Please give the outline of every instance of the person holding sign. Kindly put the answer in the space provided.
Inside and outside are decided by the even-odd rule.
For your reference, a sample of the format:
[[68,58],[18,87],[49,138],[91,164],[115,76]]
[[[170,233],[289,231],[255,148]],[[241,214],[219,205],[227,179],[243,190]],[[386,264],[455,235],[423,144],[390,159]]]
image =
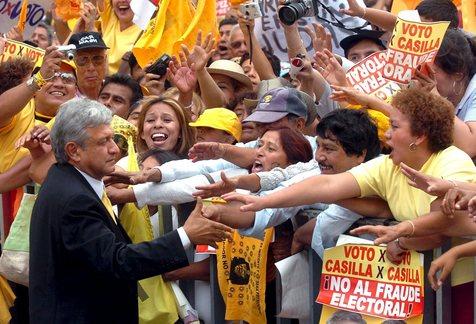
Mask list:
[[[476,174],[476,168],[467,154],[452,145],[453,123],[452,119],[453,109],[450,103],[438,96],[414,89],[400,91],[393,99],[392,104],[395,109],[391,114],[392,128],[386,133],[387,145],[393,150],[389,156],[382,156],[367,162],[346,172],[334,175],[322,175],[313,177],[285,189],[263,197],[240,195],[230,197],[231,200],[239,200],[246,204],[241,211],[255,211],[267,208],[278,208],[311,204],[317,202],[331,202],[354,197],[378,196],[387,201],[394,216],[399,221],[412,220],[433,210],[439,211],[440,201],[433,197],[410,186],[400,168],[402,162],[437,177],[461,181],[472,181]],[[408,245],[404,248],[425,249],[436,247],[441,240],[437,238],[427,238],[423,240],[408,240]],[[388,245],[388,256],[396,262],[403,249],[395,241]],[[402,200],[413,203],[402,204]]]

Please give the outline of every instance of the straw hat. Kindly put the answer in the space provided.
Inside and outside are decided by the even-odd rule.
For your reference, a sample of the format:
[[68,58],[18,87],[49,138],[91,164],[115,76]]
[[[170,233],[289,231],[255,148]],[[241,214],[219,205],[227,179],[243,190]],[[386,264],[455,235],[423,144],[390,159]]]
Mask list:
[[219,74],[227,76],[235,80],[249,88],[252,88],[252,83],[248,76],[244,72],[241,66],[233,61],[227,60],[217,60],[212,63],[207,69],[210,74]]

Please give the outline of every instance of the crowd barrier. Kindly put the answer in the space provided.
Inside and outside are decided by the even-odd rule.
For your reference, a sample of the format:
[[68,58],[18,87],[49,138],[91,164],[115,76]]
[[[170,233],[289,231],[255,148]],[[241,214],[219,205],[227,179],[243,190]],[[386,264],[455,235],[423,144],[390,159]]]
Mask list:
[[[450,248],[450,243],[448,240],[443,246],[432,251],[428,251],[424,252],[425,294],[425,301],[424,324],[446,324],[451,323],[451,314],[452,310],[451,299],[451,289],[450,280],[446,280],[441,288],[436,292],[432,290],[426,275],[433,259],[439,256]],[[300,321],[300,323],[319,323],[322,306],[315,301],[319,291],[322,264],[322,260],[318,256],[312,249],[308,249],[309,267],[309,272],[313,274],[310,278],[308,300],[312,306],[309,318],[304,321]],[[226,323],[225,319],[225,306],[218,285],[216,262],[216,257],[211,254],[210,261],[210,295],[211,323],[217,324]],[[179,283],[182,290],[192,306],[195,307],[195,288],[194,281],[190,280],[183,280]],[[173,230],[171,206],[163,206],[163,227],[165,232]],[[3,206],[2,199],[0,199],[0,216],[1,242],[4,243],[3,216]],[[179,213],[178,218],[181,226],[188,215],[190,210],[186,212]],[[291,319],[283,318],[276,318],[276,323],[281,324],[286,324],[291,323]],[[280,294],[276,294],[277,298],[277,305],[280,305]],[[475,298],[473,309],[476,315],[476,298]],[[476,297],[476,285],[474,287],[474,296]],[[474,258],[475,268],[476,273],[476,258]],[[193,255],[189,255],[190,259],[193,260]],[[278,292],[281,287],[277,287]]]

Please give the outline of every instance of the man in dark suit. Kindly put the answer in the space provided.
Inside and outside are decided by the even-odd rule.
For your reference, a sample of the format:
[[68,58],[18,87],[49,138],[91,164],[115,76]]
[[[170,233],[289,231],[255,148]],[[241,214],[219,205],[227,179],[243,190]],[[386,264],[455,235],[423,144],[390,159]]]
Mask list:
[[213,244],[230,236],[231,229],[201,216],[201,202],[197,202],[197,207],[182,227],[155,240],[133,245],[117,220],[104,190],[103,176],[113,171],[115,162],[114,157],[118,150],[113,140],[113,133],[110,127],[111,113],[107,108],[97,102],[86,99],[76,99],[63,104],[57,116],[51,135],[52,148],[58,163],[51,167],[40,191],[32,215],[30,239],[30,318],[32,323],[136,323],[138,319],[137,280],[180,268],[189,264],[184,250],[193,244]]

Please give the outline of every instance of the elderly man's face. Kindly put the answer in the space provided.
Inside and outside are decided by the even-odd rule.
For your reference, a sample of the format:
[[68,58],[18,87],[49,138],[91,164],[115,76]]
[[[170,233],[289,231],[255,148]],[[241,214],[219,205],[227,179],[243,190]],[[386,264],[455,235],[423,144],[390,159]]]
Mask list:
[[47,30],[45,28],[37,26],[34,30],[30,40],[34,43],[39,47],[43,49],[46,49],[50,44],[50,43]]
[[77,76],[78,86],[80,90],[87,88],[100,88],[103,81],[106,75],[107,67],[107,58],[105,49],[91,48],[93,49],[83,49],[78,51],[74,60],[77,67]]
[[232,31],[230,36],[228,45],[229,49],[231,55],[230,56],[231,58],[236,57],[240,57],[244,55],[247,51],[247,49],[243,32],[238,28],[234,28]]
[[78,145],[77,152],[76,162],[80,170],[97,179],[101,179],[106,175],[114,171],[115,161],[116,163],[115,157],[118,153],[119,149],[113,139],[114,133],[109,125],[101,125],[94,128],[88,128],[87,131],[89,137],[81,148]]

